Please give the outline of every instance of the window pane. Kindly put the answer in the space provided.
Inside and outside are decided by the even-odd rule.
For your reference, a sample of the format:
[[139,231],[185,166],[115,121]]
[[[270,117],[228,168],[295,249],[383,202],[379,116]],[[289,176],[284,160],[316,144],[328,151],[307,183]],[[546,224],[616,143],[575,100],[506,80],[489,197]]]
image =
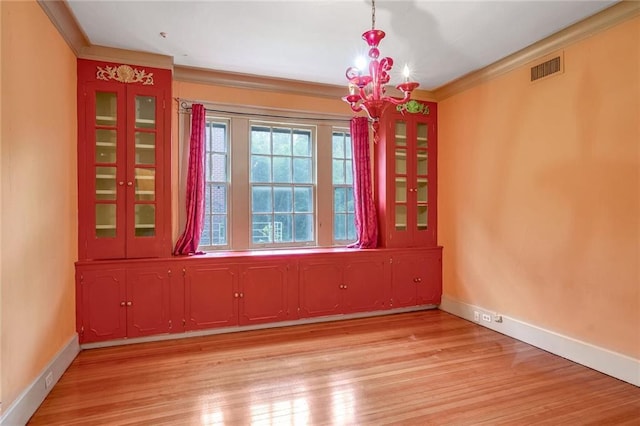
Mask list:
[[346,192],[347,200],[347,212],[351,213],[355,212],[354,202],[353,187],[349,187]]
[[332,144],[333,158],[345,158],[344,141],[344,133],[333,133]]
[[351,139],[349,133],[347,136],[346,134],[345,147],[345,156],[347,159],[351,159],[352,158],[352,154]]
[[135,199],[138,201],[155,201],[155,169],[135,168]]
[[296,214],[295,217],[295,241],[300,242],[313,241],[313,216],[310,214]]
[[310,158],[293,158],[293,179],[294,183],[312,183],[312,163]]
[[134,209],[135,215],[135,237],[155,236],[155,205],[151,204],[136,204]]
[[252,189],[252,213],[272,213],[272,204],[271,187],[254,186]]
[[270,129],[267,127],[257,127],[253,126],[251,132],[251,154],[271,154],[270,135]]
[[117,135],[115,130],[96,129],[96,163],[116,163],[116,157]]
[[205,216],[205,220],[204,221],[200,239],[199,244],[201,246],[208,246],[212,244],[211,237],[211,216]]
[[258,215],[254,214],[252,217],[252,242],[257,244],[264,243],[271,243],[273,239],[272,238],[272,228],[271,215]]
[[212,231],[213,245],[227,245],[227,227],[226,223],[227,219],[226,215],[214,215],[213,218]]
[[136,96],[135,99],[135,128],[155,128],[156,101],[155,97],[147,96]]
[[276,214],[274,222],[274,242],[278,243],[287,242],[293,242],[293,214]]
[[207,133],[206,137],[210,144],[208,150],[212,151],[223,152],[227,152],[226,141],[226,130],[227,126],[222,123],[208,123],[207,129]]
[[222,185],[217,185],[212,187],[212,196],[211,201],[213,213],[223,214],[227,212],[227,199],[226,186]]
[[288,129],[273,129],[273,155],[280,155],[291,156],[292,151],[291,144],[292,144],[291,131]]
[[280,183],[291,183],[292,179],[292,170],[291,157],[273,157],[273,182]]
[[95,207],[96,238],[111,238],[116,236],[116,204],[96,204]]
[[117,97],[116,93],[96,92],[96,125],[111,126],[116,126],[117,122]]
[[294,210],[296,213],[301,212],[313,212],[312,187],[295,187],[294,192],[294,204],[295,208]]
[[95,188],[96,200],[116,200],[117,189],[116,186],[116,167],[95,167]]
[[334,212],[339,213],[346,213],[346,207],[347,209],[346,200],[346,188],[342,187],[334,188]]
[[335,213],[334,216],[334,240],[347,240],[346,219],[346,214]]
[[271,182],[271,158],[266,156],[262,156],[252,155],[251,160],[251,177],[250,175],[251,182]]
[[333,179],[333,184],[345,184],[345,173],[344,166],[345,160],[335,159],[332,161]]
[[311,157],[311,135],[309,131],[294,130],[293,135],[293,152],[294,156],[302,156]]
[[274,212],[286,212],[288,213],[293,211],[293,192],[291,187],[274,187]]
[[155,133],[151,133],[136,131],[135,134],[135,163],[138,164],[149,165],[153,165],[156,163],[155,158]]
[[355,215],[353,214],[348,214],[347,217],[347,239],[350,240],[356,240],[357,235],[356,234],[355,219]]
[[351,160],[347,160],[346,162],[345,160],[345,183],[349,185],[353,185],[353,167],[352,162]]
[[227,173],[226,169],[227,165],[227,158],[226,154],[220,153],[214,153],[210,154],[209,165],[210,163],[209,172],[209,176],[207,176],[207,180],[212,181],[225,182],[227,179]]

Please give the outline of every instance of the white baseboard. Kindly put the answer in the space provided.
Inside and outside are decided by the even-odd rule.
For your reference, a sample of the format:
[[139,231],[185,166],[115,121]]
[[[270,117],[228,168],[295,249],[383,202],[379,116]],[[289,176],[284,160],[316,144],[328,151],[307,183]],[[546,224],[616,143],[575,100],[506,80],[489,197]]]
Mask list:
[[[51,361],[36,378],[0,416],[0,426],[20,426],[25,425],[63,374],[80,351],[77,333],[70,340],[54,357]],[[51,374],[51,382],[47,387],[46,380],[50,372]]]
[[[519,340],[608,375],[640,387],[640,360],[593,345],[570,337],[529,324],[519,320],[501,315],[501,322],[496,322],[494,312],[481,307],[468,304],[443,296],[439,309],[465,319],[474,322],[474,311],[480,312],[480,320],[478,324]],[[491,322],[482,320],[482,313],[490,316]]]

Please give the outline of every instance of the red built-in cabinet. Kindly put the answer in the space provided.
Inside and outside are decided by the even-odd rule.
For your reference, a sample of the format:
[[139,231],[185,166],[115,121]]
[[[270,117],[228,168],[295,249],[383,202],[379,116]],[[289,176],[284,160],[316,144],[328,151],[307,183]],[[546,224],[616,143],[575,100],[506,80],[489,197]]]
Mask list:
[[138,337],[172,332],[174,325],[181,327],[183,308],[172,306],[172,298],[181,298],[182,287],[179,282],[177,289],[172,271],[164,265],[136,266],[99,265],[96,264],[78,268],[77,275],[78,323],[79,336],[83,343],[132,337]]
[[321,256],[304,259],[299,262],[299,273],[300,313],[301,317],[311,317],[360,312],[382,310],[388,307],[385,299],[386,291],[387,258],[383,255],[355,253],[338,256]]
[[433,102],[412,101],[394,108],[389,108],[384,114],[380,130],[381,134],[375,148],[376,198],[380,224],[379,238],[381,247],[405,248],[410,247],[436,247],[437,240],[437,104]]
[[170,223],[170,104],[172,75],[170,70],[78,59],[78,160],[79,204],[79,256],[81,260],[153,257],[169,256],[171,252]]

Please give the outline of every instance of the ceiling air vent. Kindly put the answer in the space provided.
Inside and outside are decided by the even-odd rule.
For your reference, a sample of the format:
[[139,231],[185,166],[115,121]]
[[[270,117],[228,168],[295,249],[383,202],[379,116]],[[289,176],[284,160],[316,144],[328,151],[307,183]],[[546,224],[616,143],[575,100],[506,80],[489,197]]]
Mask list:
[[562,55],[554,55],[549,59],[532,67],[531,68],[531,82],[538,80],[563,71],[562,64]]

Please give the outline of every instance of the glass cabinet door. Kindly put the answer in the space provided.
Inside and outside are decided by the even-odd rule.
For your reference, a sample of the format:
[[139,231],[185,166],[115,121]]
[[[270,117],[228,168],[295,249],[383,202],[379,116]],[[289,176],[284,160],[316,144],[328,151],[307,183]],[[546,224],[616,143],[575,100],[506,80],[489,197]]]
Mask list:
[[156,114],[156,96],[135,95],[134,99],[135,107],[135,117],[133,121],[134,131],[134,169],[135,191],[133,199],[134,237],[152,237],[156,235],[156,144],[157,135]]
[[118,97],[116,92],[96,92],[95,97],[94,141],[95,159],[94,169],[95,189],[95,238],[115,238],[117,226],[117,212],[116,205],[118,201],[117,192],[117,176],[118,148],[118,135],[117,131],[118,121]]
[[410,189],[408,179],[408,157],[407,134],[407,123],[402,120],[395,120],[395,126],[394,149],[394,191],[395,195],[394,204],[394,226],[396,231],[406,231],[408,226],[408,192]]
[[416,123],[416,130],[415,170],[416,182],[416,186],[414,189],[416,196],[416,231],[424,231],[428,229],[428,125],[425,123]]

